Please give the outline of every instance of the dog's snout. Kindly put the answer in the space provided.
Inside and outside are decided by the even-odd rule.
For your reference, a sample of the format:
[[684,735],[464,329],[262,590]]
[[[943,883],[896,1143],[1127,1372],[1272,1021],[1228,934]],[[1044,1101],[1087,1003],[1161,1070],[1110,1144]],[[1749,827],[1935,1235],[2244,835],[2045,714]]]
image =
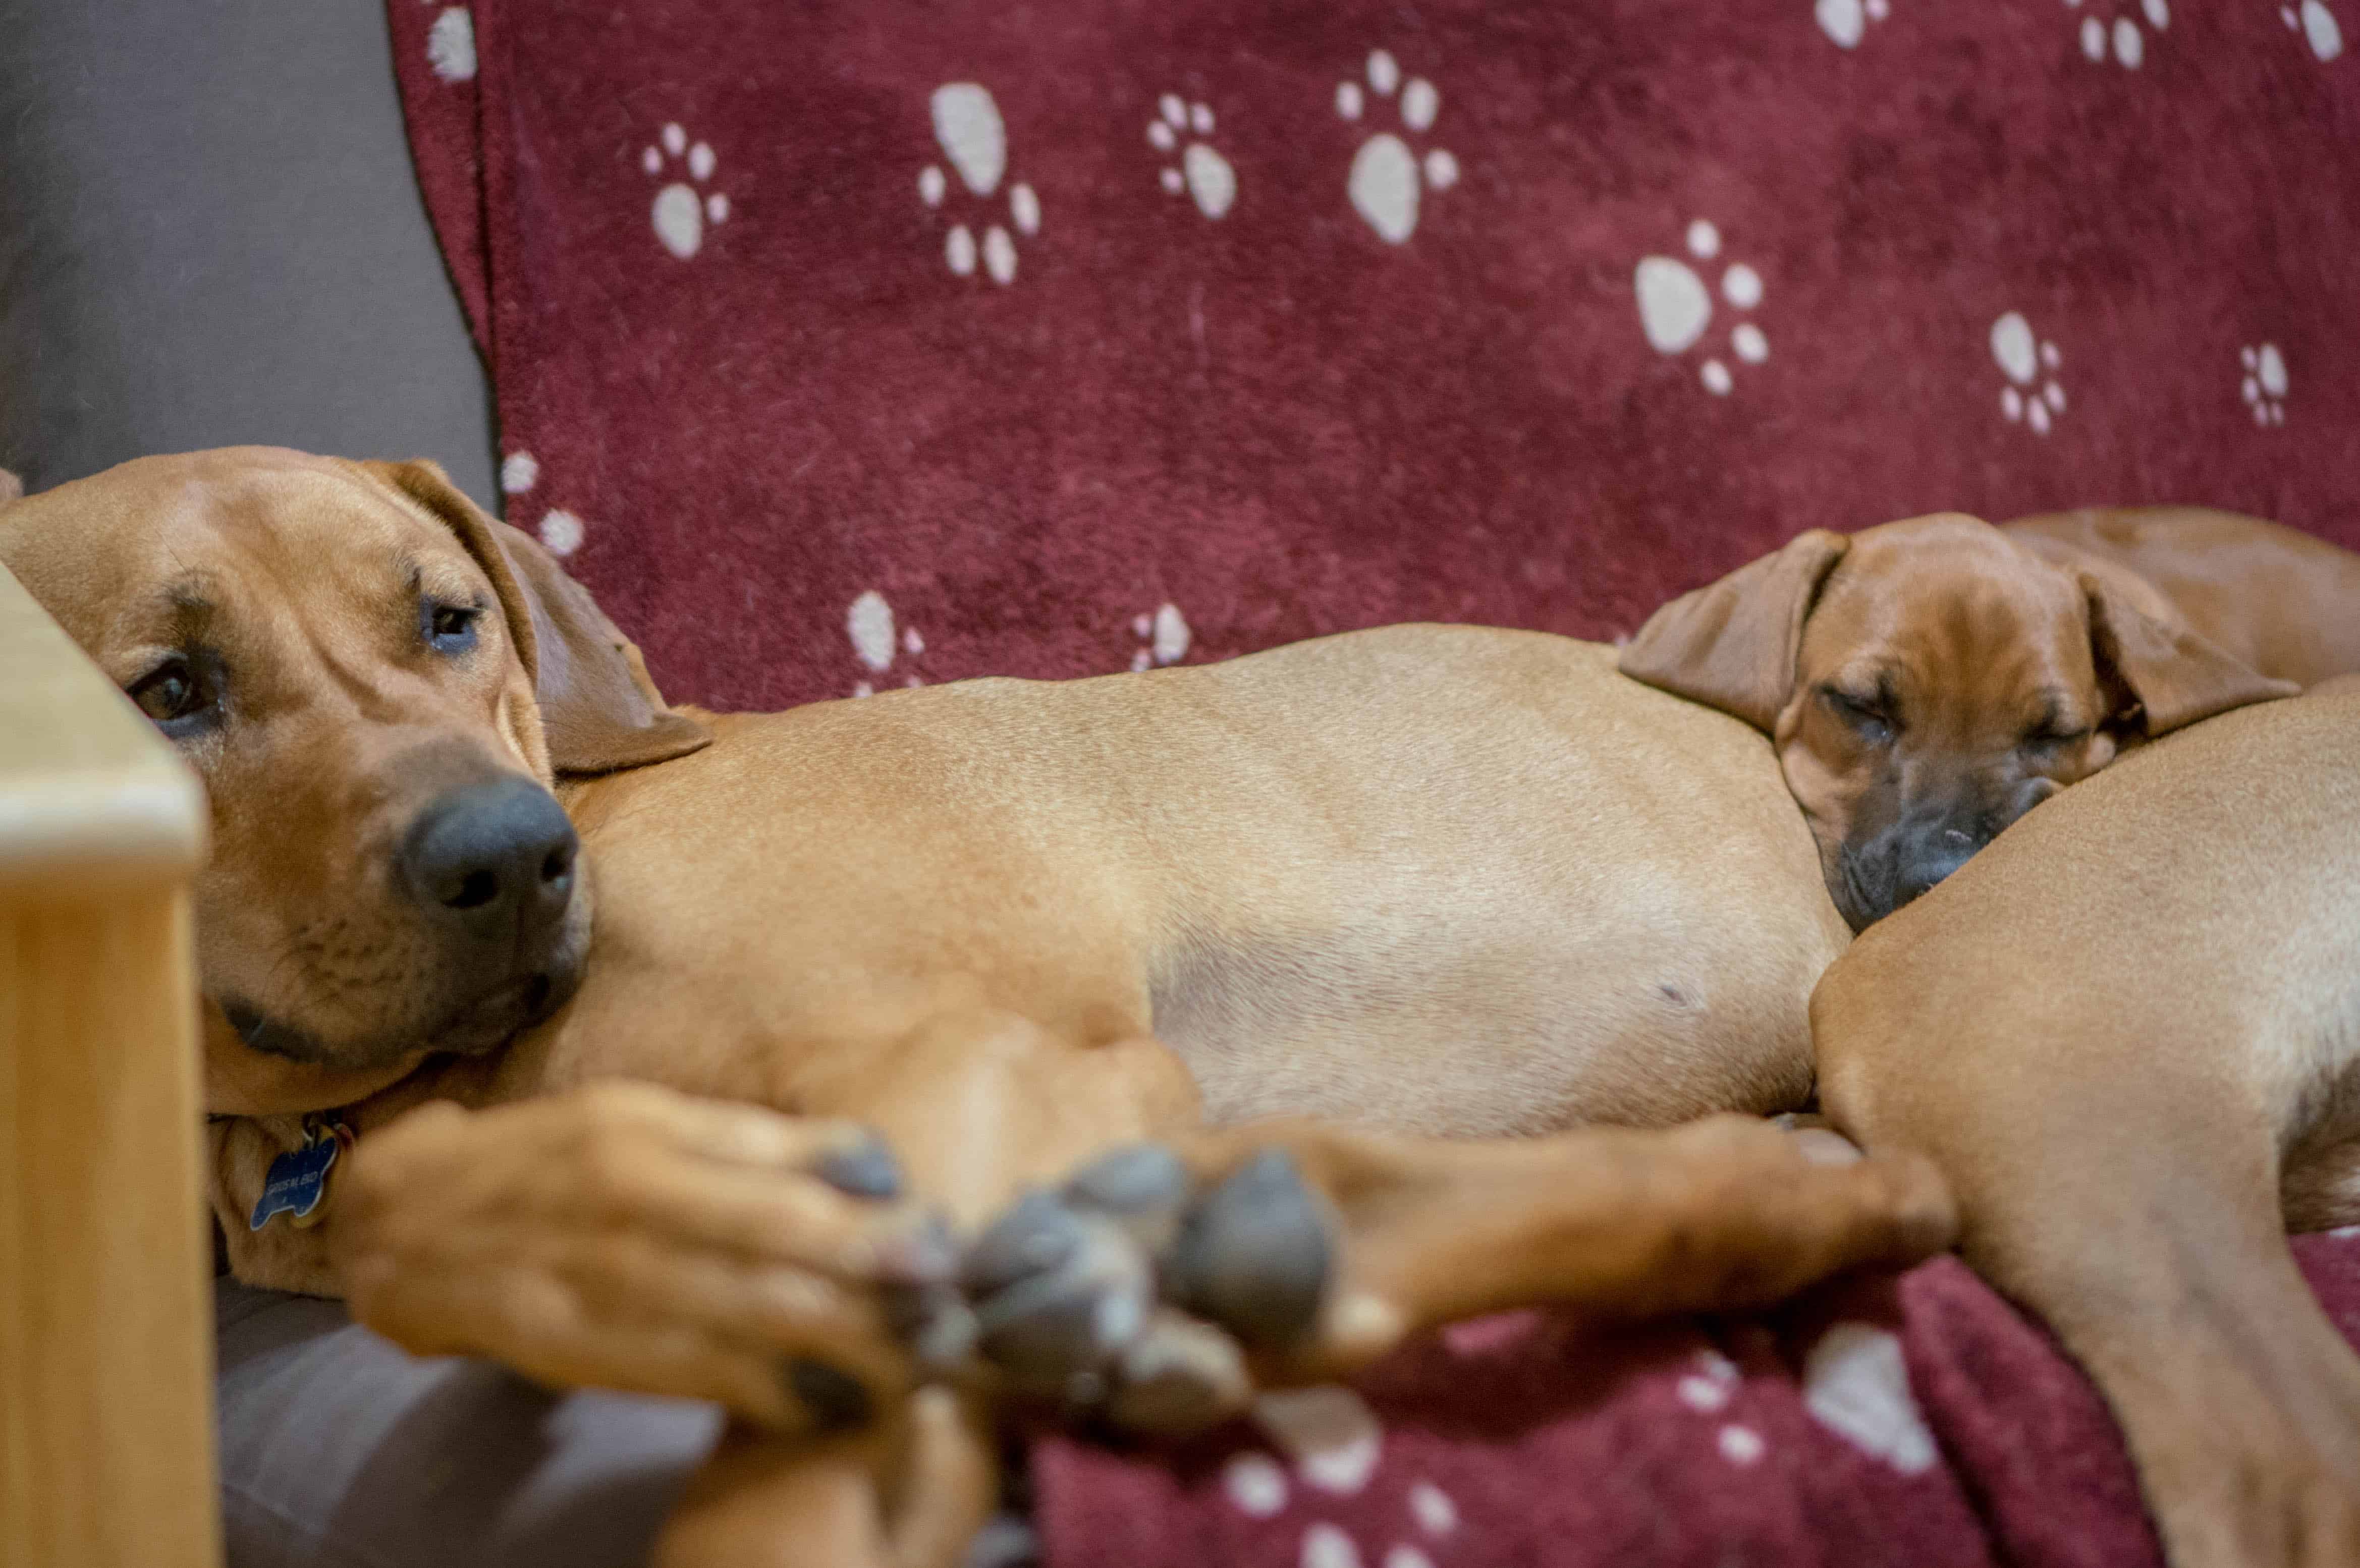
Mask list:
[[1902,852],[1896,868],[1894,905],[1895,909],[1909,903],[1951,875],[1989,842],[1993,835],[1979,824],[1970,828],[1952,823],[1916,836]]
[[400,871],[412,897],[431,912],[480,938],[531,941],[562,920],[572,896],[578,843],[574,828],[552,796],[528,779],[508,779],[456,789],[433,801],[414,822],[399,848]]

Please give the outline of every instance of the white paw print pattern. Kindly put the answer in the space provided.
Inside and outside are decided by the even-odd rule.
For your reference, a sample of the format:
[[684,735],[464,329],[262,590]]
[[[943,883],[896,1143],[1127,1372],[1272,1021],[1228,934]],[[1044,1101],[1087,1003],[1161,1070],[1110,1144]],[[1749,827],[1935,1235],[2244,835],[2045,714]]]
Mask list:
[[499,473],[499,484],[504,495],[518,495],[530,492],[538,482],[540,466],[537,459],[528,451],[519,450],[508,454],[503,460]]
[[[536,528],[541,542],[552,553],[562,558],[571,556],[583,545],[585,530],[584,521],[576,513],[560,508],[552,508],[544,512]],[[509,452],[502,461],[497,479],[503,495],[514,497],[530,494],[537,485],[541,472],[537,459],[528,451],[519,450]]]
[[1180,611],[1174,604],[1164,603],[1153,615],[1142,614],[1134,618],[1131,627],[1142,645],[1132,656],[1131,668],[1134,672],[1145,670],[1154,666],[1174,664],[1185,658],[1191,644],[1193,632]]
[[[1694,1356],[1694,1370],[1681,1377],[1675,1385],[1675,1394],[1681,1403],[1701,1415],[1717,1415],[1730,1404],[1742,1380],[1738,1366],[1718,1351],[1706,1348]],[[1717,1427],[1714,1442],[1724,1461],[1741,1469],[1757,1464],[1766,1452],[1766,1443],[1754,1429],[1736,1421],[1727,1421]]]
[[[990,93],[979,84],[960,82],[937,87],[930,100],[931,117],[936,142],[969,197],[986,201],[994,197],[1007,170],[1008,156],[1005,124]],[[979,259],[984,272],[997,284],[1007,285],[1017,276],[1018,252],[1010,228],[1028,238],[1038,234],[1042,221],[1041,204],[1031,185],[1019,181],[1008,189],[1008,227],[980,215],[975,221],[984,228],[979,241],[967,221],[954,222],[944,241],[945,260],[952,273],[963,278],[975,275]],[[929,164],[919,173],[919,197],[929,209],[941,210],[951,195],[949,182],[939,165]]]
[[1911,1392],[1902,1344],[1896,1334],[1865,1323],[1837,1323],[1825,1332],[1807,1356],[1803,1377],[1805,1406],[1810,1416],[1907,1475],[1923,1473],[1934,1465],[1939,1452]]
[[[1357,1393],[1342,1387],[1329,1386],[1266,1395],[1257,1401],[1252,1414],[1277,1449],[1295,1464],[1295,1475],[1310,1491],[1352,1497],[1366,1488],[1382,1455],[1383,1433],[1375,1415]],[[1461,1516],[1454,1500],[1430,1481],[1421,1480],[1409,1486],[1400,1531],[1372,1563],[1349,1531],[1330,1520],[1313,1520],[1305,1530],[1299,1559],[1302,1568],[1434,1568],[1434,1561],[1421,1541],[1441,1541],[1458,1530]],[[1249,1451],[1231,1459],[1223,1470],[1222,1487],[1233,1505],[1252,1519],[1272,1519],[1287,1508],[1292,1494],[1288,1470],[1268,1454]]]
[[[1682,354],[1702,339],[1712,320],[1712,295],[1694,266],[1672,256],[1653,255],[1642,258],[1634,271],[1634,293],[1642,326],[1648,342],[1660,354]],[[1757,270],[1740,261],[1723,269],[1719,285],[1722,299],[1737,312],[1750,311],[1761,302],[1765,287]],[[1739,321],[1730,332],[1730,351],[1739,361],[1757,365],[1767,359],[1769,348],[1765,334],[1751,321]],[[1688,253],[1698,264],[1712,263],[1721,250],[1721,237],[1715,224],[1700,217],[1691,223],[1685,236]],[[1727,396],[1735,385],[1731,370],[1720,358],[1708,356],[1699,370],[1703,386],[1716,396]]]
[[1822,31],[1840,47],[1850,50],[1860,43],[1869,24],[1885,20],[1889,15],[1889,0],[1816,0],[1814,17]]
[[[1456,158],[1445,148],[1429,148],[1421,159],[1402,136],[1387,130],[1371,136],[1357,149],[1348,179],[1348,194],[1355,210],[1379,236],[1393,245],[1407,243],[1418,226],[1424,191],[1445,191],[1457,182],[1460,172]],[[1336,90],[1336,111],[1347,122],[1360,122],[1369,111],[1369,94],[1382,101],[1393,101],[1398,89],[1398,116],[1404,130],[1421,136],[1431,130],[1439,114],[1440,96],[1432,83],[1420,76],[1403,83],[1399,66],[1391,53],[1379,49],[1370,54],[1366,67],[1367,92],[1357,80],[1341,82]]]
[[661,178],[672,164],[684,164],[687,180],[672,179],[659,189],[650,213],[654,233],[666,250],[683,260],[695,256],[703,246],[708,223],[717,225],[727,221],[731,208],[727,195],[719,192],[699,193],[715,174],[717,159],[710,145],[701,140],[692,143],[682,125],[674,122],[662,126],[660,145],[644,147],[641,158],[643,171],[651,178]]
[[[2009,422],[2025,422],[2036,434],[2046,435],[2066,407],[2066,397],[2054,374],[2062,360],[2055,343],[2039,340],[2022,313],[2011,310],[1994,321],[1989,336],[1992,355],[2007,378],[2000,397],[2002,412]],[[2045,381],[2036,391],[2034,384]]]
[[441,11],[428,31],[427,51],[430,67],[440,81],[453,83],[475,80],[478,70],[477,51],[471,14],[465,7],[449,6]]
[[1221,219],[1234,203],[1238,189],[1235,172],[1229,161],[1205,139],[1214,134],[1215,121],[1211,108],[1203,103],[1188,103],[1176,94],[1165,93],[1161,96],[1158,116],[1147,127],[1148,141],[1158,153],[1169,156],[1179,151],[1179,163],[1164,167],[1159,174],[1164,190],[1172,194],[1188,193],[1205,219]]
[[2343,52],[2344,45],[2341,27],[2334,14],[2322,0],[2302,0],[2300,9],[2291,5],[2280,6],[2280,16],[2287,27],[2300,33],[2321,62],[2332,61]]
[[2274,426],[2285,423],[2285,399],[2290,384],[2283,355],[2274,343],[2245,346],[2241,351],[2242,368],[2241,395],[2245,403],[2248,406],[2257,425]]
[[[899,653],[915,657],[924,651],[925,642],[914,627],[902,627],[897,643],[894,612],[880,592],[870,588],[856,597],[847,612],[846,628],[857,659],[874,677],[883,677],[891,668]],[[875,692],[875,681],[865,678],[855,684],[854,697],[869,697]],[[904,687],[923,686],[923,679],[912,672],[904,678]]]
[[[2092,0],[2093,14],[2084,16],[2079,27],[2081,52],[2092,61],[2103,61],[2111,46],[2114,58],[2125,69],[2137,69],[2143,61],[2147,43],[2138,23],[2128,14],[2114,16],[2111,26],[2093,10],[2099,0]],[[2169,27],[2170,19],[2169,0],[2140,0],[2139,9],[2150,28],[2159,34]],[[2080,9],[2085,0],[2063,0],[2068,8]]]

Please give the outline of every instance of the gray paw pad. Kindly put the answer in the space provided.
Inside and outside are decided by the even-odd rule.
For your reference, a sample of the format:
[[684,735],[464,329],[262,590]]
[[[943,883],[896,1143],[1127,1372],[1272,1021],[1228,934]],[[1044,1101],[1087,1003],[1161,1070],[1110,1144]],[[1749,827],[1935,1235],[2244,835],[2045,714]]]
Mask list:
[[1318,1205],[1287,1152],[1272,1148],[1257,1155],[1210,1192],[1183,1221],[1167,1265],[1178,1303],[1260,1346],[1284,1347],[1306,1338],[1315,1327],[1331,1271],[1332,1244]]
[[1154,1280],[1147,1255],[1113,1220],[1066,1209],[1053,1194],[1032,1194],[979,1241],[963,1278],[978,1293],[975,1310],[978,1348],[1004,1373],[1012,1389],[1027,1396],[1079,1403],[1094,1402],[1104,1395],[1110,1361],[1141,1332],[1153,1302]]

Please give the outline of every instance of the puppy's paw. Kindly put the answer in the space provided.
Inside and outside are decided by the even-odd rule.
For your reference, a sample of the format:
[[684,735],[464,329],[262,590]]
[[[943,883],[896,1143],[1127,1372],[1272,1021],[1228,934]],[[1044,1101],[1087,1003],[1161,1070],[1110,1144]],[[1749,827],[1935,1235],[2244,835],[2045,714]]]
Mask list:
[[1265,1149],[1217,1181],[1201,1183],[1171,1149],[1149,1143],[1105,1155],[1056,1189],[1032,1192],[979,1239],[967,1257],[961,1281],[975,1304],[978,1348],[1016,1394],[1137,1432],[1175,1434],[1201,1429],[1242,1410],[1254,1392],[1246,1360],[1249,1350],[1284,1349],[1314,1332],[1328,1288],[1337,1247],[1331,1221],[1284,1149]]

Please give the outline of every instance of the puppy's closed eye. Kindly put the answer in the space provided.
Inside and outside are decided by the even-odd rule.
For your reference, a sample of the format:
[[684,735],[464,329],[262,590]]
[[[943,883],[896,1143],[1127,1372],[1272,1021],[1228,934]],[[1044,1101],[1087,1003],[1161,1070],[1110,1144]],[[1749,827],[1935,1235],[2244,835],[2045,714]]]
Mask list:
[[1877,746],[1890,742],[1897,732],[1900,725],[1881,694],[1865,694],[1848,691],[1834,686],[1822,687],[1820,694],[1827,706],[1865,743]]
[[2080,744],[2090,737],[2092,732],[2089,726],[2073,727],[2052,722],[2037,726],[2026,735],[2021,744],[2025,749],[2042,751],[2056,751]]

